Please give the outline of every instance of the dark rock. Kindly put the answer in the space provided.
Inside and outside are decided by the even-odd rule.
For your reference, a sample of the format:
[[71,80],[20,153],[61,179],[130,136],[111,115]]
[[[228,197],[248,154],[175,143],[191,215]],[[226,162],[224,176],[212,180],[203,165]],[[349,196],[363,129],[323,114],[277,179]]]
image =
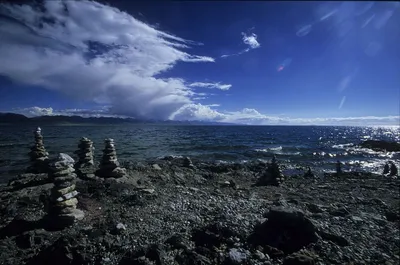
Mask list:
[[35,231],[29,231],[19,235],[15,238],[16,244],[19,248],[26,249],[32,248],[33,246],[43,244],[46,239],[48,235],[41,230],[37,230]]
[[284,256],[286,254],[281,250],[276,248],[268,245],[265,245],[263,249],[264,249],[264,252],[268,254],[271,258],[280,258]]
[[387,220],[391,222],[395,222],[399,220],[400,220],[400,216],[399,212],[398,212],[391,210],[387,210],[386,212],[385,210],[385,215]]
[[182,237],[183,236],[177,235],[173,235],[165,241],[165,243],[170,245],[172,248],[177,249],[186,249],[188,248],[186,244],[182,241],[184,241]]
[[242,250],[234,248],[233,248],[229,250],[227,258],[224,263],[224,265],[237,265],[242,264],[246,261],[248,257],[247,253]]
[[9,181],[8,185],[14,187],[11,189],[16,190],[22,189],[24,188],[37,186],[46,184],[51,182],[51,181],[46,173],[37,174],[29,173],[25,173],[27,174],[22,174],[20,175],[16,178]]
[[179,253],[176,257],[176,261],[181,265],[209,265],[216,264],[211,261],[211,260],[204,256],[193,251],[187,250],[186,250],[181,253]]
[[321,237],[322,239],[331,241],[332,242],[340,246],[348,246],[349,244],[348,240],[343,237],[342,236],[327,232],[323,231],[318,231],[318,233]]
[[315,265],[315,263],[314,259],[306,255],[298,253],[295,253],[284,259],[283,265]]
[[360,144],[361,147],[381,151],[379,150],[384,150],[390,152],[396,152],[400,151],[400,143],[394,142],[385,141],[373,140],[366,140]]
[[344,217],[350,214],[350,213],[347,209],[342,207],[343,208],[338,208],[330,210],[329,213],[334,216]]
[[316,229],[310,220],[304,216],[304,214],[300,211],[292,209],[286,209],[279,207],[270,210],[265,216],[268,220],[256,227],[253,234],[249,238],[250,242],[255,245],[269,245],[277,248],[287,253],[293,253],[308,245],[317,241]]
[[56,263],[58,265],[70,265],[87,264],[82,255],[78,252],[76,247],[79,242],[71,236],[66,237],[61,237],[53,244],[40,252],[26,263],[27,265],[48,264],[52,264]]
[[221,223],[215,223],[200,229],[194,229],[194,232],[192,234],[192,240],[195,242],[196,246],[204,246],[210,248],[215,246],[219,246],[223,243],[226,243],[228,238],[232,237],[239,236],[236,232],[229,228],[228,226]]

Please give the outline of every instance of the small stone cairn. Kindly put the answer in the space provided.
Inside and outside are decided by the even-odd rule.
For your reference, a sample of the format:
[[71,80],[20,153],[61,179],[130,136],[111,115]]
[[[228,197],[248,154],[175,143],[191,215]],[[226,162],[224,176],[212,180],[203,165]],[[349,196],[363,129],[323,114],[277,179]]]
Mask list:
[[343,164],[338,160],[337,159],[336,166],[336,176],[339,176],[343,173],[341,165]]
[[29,154],[31,165],[27,170],[28,173],[36,173],[34,174],[43,173],[47,173],[48,169],[48,155],[49,155],[44,146],[43,141],[43,137],[41,133],[41,127],[36,127],[38,128],[34,131],[35,143],[31,148],[31,150]]
[[270,185],[277,186],[281,185],[284,180],[284,177],[276,160],[275,154],[272,159],[271,163],[269,163],[266,170],[263,175],[259,179],[257,184],[260,185]]
[[85,137],[82,137],[78,145],[78,150],[75,151],[74,154],[78,155],[78,160],[75,166],[76,169],[81,168],[90,167],[94,167],[93,150],[94,150],[93,143],[91,140]]
[[74,166],[74,161],[68,154],[60,153],[57,159],[50,164],[50,170],[49,177],[53,180],[54,186],[51,190],[50,200],[46,210],[47,210],[47,215],[45,219],[51,228],[62,229],[71,225],[77,220],[80,220],[84,218],[84,212],[78,209],[77,208],[78,201],[76,197],[79,193],[75,190],[76,184],[76,176]]
[[96,176],[103,178],[120,178],[126,176],[126,170],[125,168],[121,168],[119,163],[117,159],[116,148],[115,150],[114,140],[112,139],[106,139],[105,142],[105,149],[103,150],[103,154],[102,159],[100,164],[100,168],[95,172]]
[[188,157],[184,157],[183,162],[183,166],[185,167],[194,169],[195,167],[193,164],[192,160]]

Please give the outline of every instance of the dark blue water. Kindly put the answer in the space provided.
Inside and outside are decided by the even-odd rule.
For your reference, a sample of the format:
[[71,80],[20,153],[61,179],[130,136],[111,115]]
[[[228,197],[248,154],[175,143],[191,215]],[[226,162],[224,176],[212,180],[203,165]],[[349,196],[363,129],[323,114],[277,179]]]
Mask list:
[[[348,170],[357,170],[380,171],[385,161],[392,160],[399,161],[400,154],[395,152],[377,152],[356,147],[361,141],[369,139],[380,139],[394,141],[400,141],[400,133],[399,128],[345,127],[297,126],[182,126],[160,125],[114,125],[112,126],[43,126],[42,131],[46,147],[51,157],[61,152],[67,153],[74,157],[73,153],[77,148],[79,139],[84,136],[93,140],[96,148],[95,153],[95,158],[100,159],[104,139],[110,137],[115,139],[119,159],[143,161],[168,155],[189,156],[195,159],[210,161],[244,161],[260,159],[269,160],[274,153],[281,161],[294,165],[308,165],[326,171],[334,170],[334,163],[338,160],[343,161]],[[20,170],[28,166],[28,156],[29,148],[33,142],[33,127],[1,126],[0,131],[0,172],[8,175],[10,170]]]

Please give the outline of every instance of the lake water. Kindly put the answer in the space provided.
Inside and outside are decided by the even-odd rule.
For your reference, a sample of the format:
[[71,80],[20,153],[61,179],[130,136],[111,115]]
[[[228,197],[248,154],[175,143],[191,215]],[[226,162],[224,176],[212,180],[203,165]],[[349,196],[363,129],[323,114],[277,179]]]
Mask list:
[[[369,139],[380,139],[394,141],[400,141],[400,133],[399,128],[347,127],[295,126],[188,126],[156,125],[114,125],[110,126],[42,126],[45,146],[52,158],[62,151],[76,158],[73,153],[77,148],[79,140],[82,136],[88,137],[95,143],[95,159],[99,160],[104,144],[104,139],[109,137],[115,140],[119,160],[143,161],[169,155],[184,156],[206,161],[236,162],[260,159],[269,160],[274,153],[280,161],[293,165],[310,166],[320,171],[334,171],[334,163],[338,160],[343,161],[345,170],[370,171],[381,171],[384,163],[389,160],[400,161],[400,152],[375,152],[371,150],[356,147],[361,141]],[[28,151],[34,140],[33,134],[34,126],[4,126],[0,127],[0,174],[4,177],[26,168],[29,162]]]

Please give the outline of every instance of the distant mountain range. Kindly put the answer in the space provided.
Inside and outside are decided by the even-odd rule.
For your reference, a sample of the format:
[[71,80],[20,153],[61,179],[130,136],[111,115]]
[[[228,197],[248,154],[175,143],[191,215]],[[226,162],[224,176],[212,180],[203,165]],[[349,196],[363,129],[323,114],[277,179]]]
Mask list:
[[58,125],[89,124],[99,124],[97,125],[106,124],[160,124],[183,125],[236,125],[234,124],[216,122],[196,121],[173,121],[169,120],[165,121],[159,120],[148,120],[128,118],[106,117],[92,117],[70,116],[59,115],[49,116],[41,116],[33,117],[29,118],[21,114],[11,113],[0,113],[0,124],[6,124],[10,125],[15,124],[27,124],[25,123],[41,125],[50,124]]

